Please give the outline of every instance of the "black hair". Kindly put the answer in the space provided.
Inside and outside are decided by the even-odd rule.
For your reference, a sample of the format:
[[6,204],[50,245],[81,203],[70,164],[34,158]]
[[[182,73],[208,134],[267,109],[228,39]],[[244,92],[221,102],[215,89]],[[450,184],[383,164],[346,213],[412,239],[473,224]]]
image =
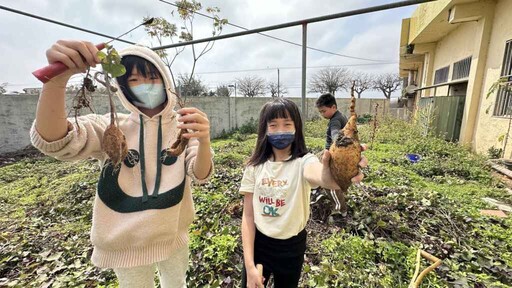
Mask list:
[[335,104],[337,108],[337,105],[335,97],[330,93],[327,93],[322,95],[317,99],[315,104],[317,108],[324,107],[331,107]]
[[120,87],[122,92],[126,96],[127,100],[133,103],[134,100],[137,101],[137,97],[133,93],[129,87],[128,82],[128,78],[130,77],[134,67],[136,67],[139,74],[140,74],[144,77],[160,77],[163,81],[163,78],[158,70],[153,63],[141,57],[132,55],[122,56],[121,63],[126,67],[126,73],[123,75],[116,78],[117,82]]
[[266,103],[262,108],[259,115],[258,136],[256,146],[250,158],[246,164],[255,166],[264,163],[270,158],[273,153],[272,147],[267,138],[267,126],[270,121],[279,118],[290,118],[293,120],[295,127],[295,138],[291,145],[291,157],[286,161],[290,161],[296,158],[304,156],[307,152],[304,136],[301,116],[298,107],[293,101],[283,98],[277,98],[277,99]]

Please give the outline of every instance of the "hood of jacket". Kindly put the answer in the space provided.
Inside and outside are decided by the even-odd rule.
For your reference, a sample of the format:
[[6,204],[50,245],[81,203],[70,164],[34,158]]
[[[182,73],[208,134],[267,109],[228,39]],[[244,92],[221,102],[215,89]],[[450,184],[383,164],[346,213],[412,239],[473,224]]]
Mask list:
[[[139,45],[132,45],[120,51],[119,54],[122,57],[130,55],[141,57],[154,65],[159,71],[162,78],[166,93],[167,99],[166,105],[161,112],[152,117],[154,119],[158,119],[160,115],[164,119],[169,119],[176,115],[175,108],[177,100],[175,89],[172,83],[169,71],[164,63],[156,52],[147,47]],[[116,93],[122,104],[125,108],[131,112],[133,116],[133,120],[138,121],[139,117],[150,119],[149,117],[140,111],[137,106],[136,106],[129,101],[123,93],[116,80],[114,85],[117,89]],[[131,71],[127,71],[126,73],[131,73]]]

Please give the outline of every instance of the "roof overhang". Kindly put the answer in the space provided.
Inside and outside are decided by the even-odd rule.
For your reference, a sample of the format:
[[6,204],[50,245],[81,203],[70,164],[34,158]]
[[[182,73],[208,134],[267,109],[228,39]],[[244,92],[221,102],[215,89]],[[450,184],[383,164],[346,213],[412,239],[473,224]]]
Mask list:
[[459,26],[460,23],[479,20],[482,16],[481,14],[487,4],[485,1],[473,0],[441,0],[433,2],[426,3],[419,6],[410,19],[410,23],[408,39],[408,44],[417,44],[422,43],[437,42]]
[[477,21],[482,17],[481,13],[485,10],[486,1],[474,0],[438,0],[438,1],[422,4],[416,9],[411,18],[407,18],[402,20],[400,44],[400,61],[399,68],[401,77],[407,76],[409,70],[418,70],[424,62],[424,54],[435,51],[437,42],[454,30],[463,23],[471,21]]

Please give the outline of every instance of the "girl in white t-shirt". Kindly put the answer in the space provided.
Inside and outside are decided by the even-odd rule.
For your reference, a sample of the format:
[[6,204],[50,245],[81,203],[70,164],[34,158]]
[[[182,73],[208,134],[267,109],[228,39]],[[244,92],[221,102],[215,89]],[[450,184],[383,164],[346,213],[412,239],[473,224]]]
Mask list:
[[[315,155],[307,152],[300,113],[296,104],[290,100],[279,98],[265,104],[260,111],[257,143],[254,151],[245,169],[239,193],[244,194],[244,206],[242,222],[242,234],[244,257],[244,266],[242,280],[242,287],[264,287],[272,273],[276,288],[289,287],[297,287],[299,281],[306,248],[306,233],[305,228],[310,212],[309,206],[311,188],[318,186],[333,189],[340,189],[332,178],[328,163],[330,158],[329,152],[325,149],[321,164]],[[263,279],[259,274],[255,264],[263,264]],[[361,173],[352,179],[355,183],[361,181],[363,177]],[[360,166],[366,166],[366,158],[362,157]]]

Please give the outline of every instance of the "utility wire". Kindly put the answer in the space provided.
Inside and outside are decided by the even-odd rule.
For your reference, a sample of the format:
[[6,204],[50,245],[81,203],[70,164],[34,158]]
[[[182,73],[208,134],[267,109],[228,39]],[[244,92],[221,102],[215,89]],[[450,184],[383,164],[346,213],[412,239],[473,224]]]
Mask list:
[[90,30],[75,26],[65,23],[50,19],[18,10],[0,5],[0,9],[30,17],[44,21],[52,23],[63,26],[77,30],[100,36],[130,44],[136,44],[136,43],[121,39],[117,37],[115,37],[100,33]]
[[[289,70],[296,69],[302,69],[302,67],[274,67],[272,68],[257,68],[253,69],[235,70],[214,71],[198,72],[194,73],[197,74],[218,74],[229,73],[248,72],[265,71],[270,70],[274,70],[278,69],[283,70],[291,69]],[[337,65],[319,66],[311,66],[305,68],[307,69],[330,68],[354,66],[367,66],[382,65],[386,65],[397,64],[397,62],[390,62],[388,63],[374,63],[352,64]]]
[[[346,58],[356,59],[361,60],[377,62],[387,62],[387,60],[378,60],[359,57],[341,54],[328,51],[316,48],[310,46],[306,46],[307,49],[338,56]],[[214,20],[215,18],[209,15],[181,7],[179,5],[163,0],[159,0],[159,1],[188,11],[207,18]],[[263,33],[257,33],[257,34],[280,41],[293,45],[297,46],[302,47],[302,44],[297,43],[284,39],[267,34]],[[226,24],[246,31],[251,30],[242,26],[229,22]]]

